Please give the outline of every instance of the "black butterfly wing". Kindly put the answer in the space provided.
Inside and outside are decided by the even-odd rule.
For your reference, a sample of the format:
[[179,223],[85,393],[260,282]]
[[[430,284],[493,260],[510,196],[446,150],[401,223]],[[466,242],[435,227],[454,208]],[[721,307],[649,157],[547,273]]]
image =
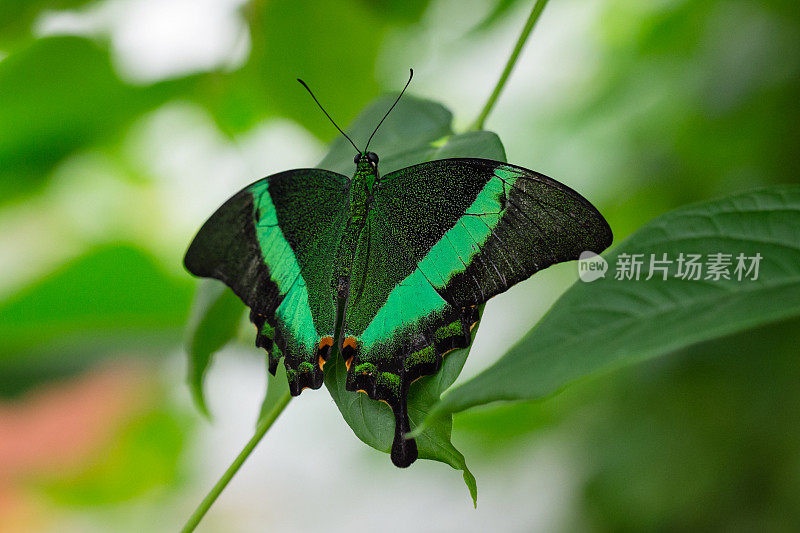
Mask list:
[[194,275],[219,279],[228,285],[251,310],[251,319],[258,328],[256,344],[270,351],[270,369],[273,373],[280,357],[284,355],[291,394],[299,394],[305,387],[319,388],[323,382],[320,358],[326,359],[333,343],[336,314],[334,276],[336,252],[349,211],[347,196],[349,179],[343,175],[318,169],[303,169],[284,172],[259,180],[240,191],[219,208],[202,227],[188,249],[184,262],[187,269]]

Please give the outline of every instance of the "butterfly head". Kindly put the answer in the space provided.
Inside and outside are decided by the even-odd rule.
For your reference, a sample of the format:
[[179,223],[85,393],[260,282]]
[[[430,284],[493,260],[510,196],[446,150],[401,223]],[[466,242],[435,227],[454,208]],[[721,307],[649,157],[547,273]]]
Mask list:
[[366,152],[364,153],[357,153],[354,157],[354,162],[357,166],[357,171],[368,171],[376,174],[379,160],[377,153],[371,152]]

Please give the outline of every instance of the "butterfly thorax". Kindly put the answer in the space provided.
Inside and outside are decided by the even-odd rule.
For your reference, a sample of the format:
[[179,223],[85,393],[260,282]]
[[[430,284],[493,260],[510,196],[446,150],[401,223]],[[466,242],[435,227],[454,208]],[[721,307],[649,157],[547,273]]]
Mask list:
[[358,161],[356,171],[351,182],[349,199],[350,201],[350,208],[351,220],[356,227],[361,226],[368,213],[370,204],[373,196],[373,188],[378,178],[377,165],[373,166],[364,156]]

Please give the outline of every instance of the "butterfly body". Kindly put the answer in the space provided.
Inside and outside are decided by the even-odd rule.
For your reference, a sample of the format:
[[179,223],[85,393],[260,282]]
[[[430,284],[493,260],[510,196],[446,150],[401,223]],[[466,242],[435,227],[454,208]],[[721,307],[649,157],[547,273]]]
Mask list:
[[336,276],[337,286],[337,304],[345,302],[349,294],[350,283],[349,276],[361,237],[366,225],[373,197],[373,190],[378,179],[377,168],[377,163],[372,164],[362,153],[355,160],[357,167],[354,175],[348,185],[348,193],[349,213],[337,254],[339,269]]
[[374,164],[364,155],[360,155],[356,163],[357,166],[353,178],[351,179],[349,197],[351,213],[351,217],[355,223],[363,223],[368,213],[373,196],[374,188],[379,179],[378,175],[377,158]]

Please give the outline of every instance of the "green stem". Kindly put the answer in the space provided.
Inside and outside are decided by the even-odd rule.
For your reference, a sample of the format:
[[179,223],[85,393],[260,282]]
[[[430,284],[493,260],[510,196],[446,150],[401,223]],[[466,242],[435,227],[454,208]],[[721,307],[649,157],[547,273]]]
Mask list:
[[545,7],[549,0],[537,0],[530,14],[511,54],[499,79],[492,93],[475,121],[470,129],[473,130],[479,130],[483,129],[485,121],[495,104],[510,75],[521,52],[526,42]]
[[260,420],[255,433],[225,472],[195,510],[181,531],[187,533],[194,531],[198,524],[249,456],[290,401],[291,397],[288,391],[280,399],[269,413]]

